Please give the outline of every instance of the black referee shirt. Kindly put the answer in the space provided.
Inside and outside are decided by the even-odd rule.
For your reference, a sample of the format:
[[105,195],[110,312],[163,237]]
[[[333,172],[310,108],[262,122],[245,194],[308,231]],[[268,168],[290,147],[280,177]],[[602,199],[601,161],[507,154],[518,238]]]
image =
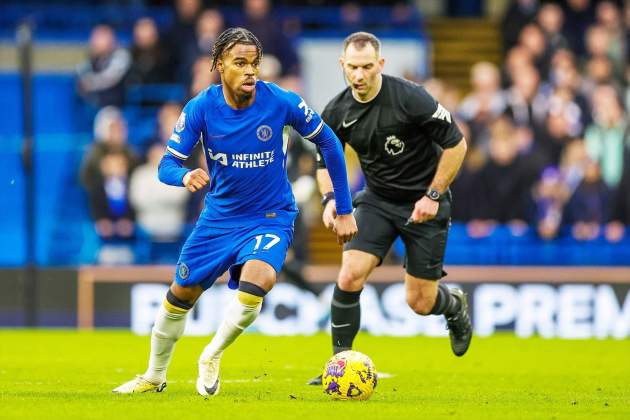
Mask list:
[[[366,181],[367,188],[379,196],[394,202],[415,202],[425,193],[433,179],[443,149],[453,147],[459,143],[463,136],[448,111],[439,104],[422,86],[398,77],[383,75],[381,91],[370,102],[364,103],[358,102],[353,96],[349,86],[328,103],[321,115],[323,119],[335,132],[344,146],[348,143],[357,152]],[[318,149],[318,168],[326,168],[325,164]]]

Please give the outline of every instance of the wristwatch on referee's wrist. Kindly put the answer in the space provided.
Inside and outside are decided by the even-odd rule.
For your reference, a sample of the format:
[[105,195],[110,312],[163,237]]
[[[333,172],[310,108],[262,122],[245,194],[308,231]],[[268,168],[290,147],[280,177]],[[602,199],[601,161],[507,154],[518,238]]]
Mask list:
[[327,192],[322,197],[322,199],[321,203],[323,208],[325,209],[328,202],[335,199],[335,197],[334,192]]
[[429,188],[425,194],[428,198],[436,202],[440,200],[441,194],[439,191],[433,188]]

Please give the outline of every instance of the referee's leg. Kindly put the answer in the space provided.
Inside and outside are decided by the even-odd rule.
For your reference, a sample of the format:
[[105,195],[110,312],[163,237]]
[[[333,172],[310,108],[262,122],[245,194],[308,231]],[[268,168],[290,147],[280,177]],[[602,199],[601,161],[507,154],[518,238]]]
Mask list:
[[425,279],[413,276],[407,273],[405,277],[406,295],[407,302],[410,308],[419,315],[444,315],[448,325],[452,351],[457,356],[463,356],[468,350],[472,337],[472,325],[468,312],[467,296],[459,289],[451,289],[437,280]]

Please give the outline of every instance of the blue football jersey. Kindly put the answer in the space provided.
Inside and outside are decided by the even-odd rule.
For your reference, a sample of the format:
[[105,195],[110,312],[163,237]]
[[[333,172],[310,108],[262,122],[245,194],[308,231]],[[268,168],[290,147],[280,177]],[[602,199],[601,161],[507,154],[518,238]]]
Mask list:
[[188,102],[179,118],[167,145],[167,152],[179,159],[186,160],[196,144],[201,141],[209,170],[210,188],[200,220],[228,226],[236,226],[242,221],[257,217],[272,217],[275,212],[277,216],[295,214],[297,209],[286,171],[287,147],[288,136],[282,134],[286,127],[291,126],[306,139],[311,139],[322,130],[323,121],[297,94],[285,90],[272,83],[257,81],[254,103],[245,109],[234,109],[227,104],[224,98],[221,85],[213,85]]

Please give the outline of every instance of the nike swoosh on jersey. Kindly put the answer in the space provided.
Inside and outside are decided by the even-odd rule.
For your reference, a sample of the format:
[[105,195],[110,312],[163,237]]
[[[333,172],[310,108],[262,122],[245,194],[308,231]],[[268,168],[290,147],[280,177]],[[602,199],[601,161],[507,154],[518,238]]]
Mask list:
[[351,325],[350,323],[342,324],[336,325],[338,324],[331,323],[331,326],[334,328],[339,328],[346,327]]
[[343,121],[342,122],[342,127],[345,128],[349,127],[354,124],[354,123],[358,121],[358,118],[349,122]]

